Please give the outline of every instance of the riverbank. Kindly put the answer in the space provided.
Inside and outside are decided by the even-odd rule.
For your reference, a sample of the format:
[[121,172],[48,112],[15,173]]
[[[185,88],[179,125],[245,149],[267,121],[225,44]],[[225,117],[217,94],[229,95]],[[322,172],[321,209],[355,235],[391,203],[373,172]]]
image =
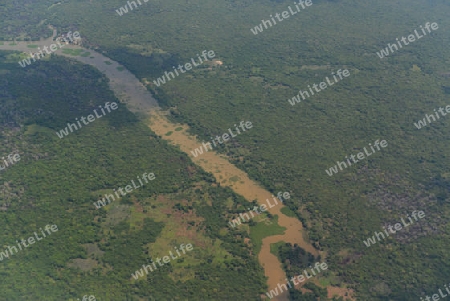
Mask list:
[[[67,45],[67,49],[88,51],[90,56],[73,56],[59,50],[54,53],[72,58],[95,67],[109,78],[111,89],[120,100],[125,103],[130,111],[144,118],[150,129],[173,145],[179,146],[181,150],[187,154],[201,143],[197,138],[189,134],[187,126],[170,122],[160,109],[158,103],[144,85],[131,73],[125,68],[116,62],[92,50],[85,49],[79,46]],[[283,206],[276,206],[267,211],[274,215],[278,215],[278,225],[286,228],[285,234],[266,237],[262,241],[261,251],[258,255],[258,259],[265,272],[268,282],[269,289],[273,289],[286,278],[285,274],[277,257],[270,252],[270,244],[282,241],[298,245],[317,257],[318,251],[304,239],[305,235],[301,222],[297,219],[287,216],[280,212]],[[241,195],[250,202],[255,199],[261,201],[271,198],[271,193],[249,178],[247,174],[230,163],[227,158],[213,151],[205,153],[201,158],[192,158],[193,162],[214,175],[216,179],[223,186],[228,186],[235,192]],[[7,42],[0,46],[0,50],[13,50],[24,51],[29,50],[28,45],[45,45],[48,41],[40,41],[36,42],[16,42],[14,46]],[[272,300],[283,301],[288,300],[287,292]],[[234,177],[238,177],[240,181],[228,181]],[[173,133],[169,136],[164,135],[170,131]],[[181,132],[175,129],[182,128]]]

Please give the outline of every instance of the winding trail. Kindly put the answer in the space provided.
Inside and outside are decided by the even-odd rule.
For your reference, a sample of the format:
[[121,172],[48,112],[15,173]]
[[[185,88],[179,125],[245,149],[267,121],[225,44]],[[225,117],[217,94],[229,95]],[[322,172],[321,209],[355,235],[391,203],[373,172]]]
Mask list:
[[[159,107],[157,102],[143,84],[131,73],[126,68],[97,52],[77,46],[65,45],[62,49],[83,49],[91,54],[85,57],[64,54],[60,48],[54,53],[68,57],[93,66],[107,76],[110,80],[110,87],[121,101],[126,104],[130,111],[144,118],[149,128],[164,139],[177,146],[191,158],[193,162],[200,166],[206,171],[212,173],[221,186],[227,186],[249,201],[256,200],[261,204],[266,204],[266,199],[272,199],[271,193],[249,178],[247,174],[230,163],[226,157],[213,151],[206,152],[196,158],[191,155],[190,151],[198,147],[202,143],[194,136],[189,134],[187,125],[176,124],[169,121]],[[267,210],[273,215],[278,215],[278,224],[287,229],[283,235],[276,235],[267,237],[262,240],[262,246],[258,258],[268,278],[269,289],[274,289],[277,285],[286,283],[286,276],[277,257],[270,252],[270,244],[282,241],[298,245],[314,255],[318,255],[317,250],[310,245],[304,238],[305,234],[301,223],[298,219],[289,217],[281,213],[282,203]],[[33,42],[14,42],[17,44],[9,46],[10,42],[4,42],[4,45],[0,45],[0,50],[12,50],[28,52],[37,50],[27,47],[27,45],[49,46],[55,42],[50,39]],[[271,300],[288,301],[288,292],[283,293]],[[239,181],[232,181],[228,179],[238,176]],[[173,131],[171,135],[166,135],[169,131]],[[106,65],[105,61],[111,63]],[[122,71],[117,70],[119,66]]]

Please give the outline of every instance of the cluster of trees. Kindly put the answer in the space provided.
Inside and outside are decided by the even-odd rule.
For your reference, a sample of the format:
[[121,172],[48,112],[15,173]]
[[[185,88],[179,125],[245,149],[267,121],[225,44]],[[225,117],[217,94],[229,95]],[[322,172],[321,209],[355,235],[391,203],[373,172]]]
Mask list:
[[[450,125],[444,118],[419,131],[412,124],[435,108],[448,104],[450,78],[441,75],[449,72],[448,32],[439,30],[381,61],[375,53],[399,36],[409,33],[423,23],[424,16],[439,23],[440,29],[450,26],[448,16],[450,5],[446,0],[407,0],[374,2],[369,0],[316,1],[307,13],[296,15],[254,38],[249,29],[274,12],[286,10],[286,2],[273,1],[252,2],[247,0],[221,1],[205,5],[192,1],[169,1],[158,4],[158,15],[148,5],[119,18],[113,10],[124,3],[120,1],[69,2],[51,8],[47,21],[63,31],[76,25],[87,41],[124,65],[140,78],[154,79],[204,49],[212,49],[225,64],[212,70],[197,69],[153,91],[164,108],[176,107],[171,118],[190,125],[192,131],[205,141],[243,119],[252,121],[255,129],[239,136],[217,150],[227,153],[234,163],[271,191],[291,191],[292,198],[286,202],[301,218],[313,243],[327,252],[327,262],[340,280],[351,285],[361,300],[409,300],[437,290],[441,279],[450,276],[450,271],[442,263],[448,262],[445,251],[450,243],[443,217],[450,213],[447,151],[449,146],[447,135]],[[436,223],[423,226],[434,230],[404,244],[390,239],[368,249],[361,241],[374,231],[379,231],[384,223],[398,220],[408,206],[427,212],[427,218]],[[332,177],[325,173],[326,168],[376,139],[386,139],[390,145],[385,150]],[[343,67],[349,69],[352,76],[292,108],[286,100]],[[219,234],[222,213],[208,213],[207,206],[195,209],[206,217],[205,228]],[[90,157],[67,149],[79,149],[78,142],[67,136],[61,149],[47,149],[51,155],[59,151],[69,158]],[[105,151],[104,158],[95,162],[109,162],[111,158],[126,171],[127,167],[122,158],[126,152],[141,147],[137,140],[117,156]],[[168,172],[159,191],[170,192],[188,187]],[[98,171],[94,176],[98,183],[123,184],[115,177],[102,177]],[[63,164],[66,168],[73,168],[77,173],[71,179],[89,179],[86,170]],[[37,177],[39,170],[49,169],[37,163],[27,178]],[[39,142],[49,137],[38,131],[28,139]],[[62,193],[70,192],[72,188],[60,189],[49,180],[48,186]],[[46,126],[56,126],[58,121],[46,117]],[[131,46],[137,43],[146,48],[140,52]],[[186,163],[174,160],[166,168]],[[237,235],[230,243],[242,246]],[[136,176],[128,170],[125,179]],[[104,142],[105,149],[117,147]],[[397,269],[402,269],[402,277],[398,277]],[[135,162],[144,163],[142,158],[135,158]],[[237,269],[240,263],[233,262],[232,266]],[[53,76],[43,81],[56,81]],[[161,159],[155,154],[151,160]],[[397,17],[408,14],[408,19]],[[27,23],[20,17],[17,22]]]
[[51,12],[47,9],[57,2],[65,2],[68,0],[44,0],[40,1],[32,0],[22,0],[20,1],[13,1],[0,3],[0,14],[2,22],[0,24],[0,41],[7,40],[22,40],[26,41],[31,40],[38,40],[42,37],[48,38],[52,35],[52,31],[48,27],[46,20]]
[[[0,113],[1,134],[8,142],[8,147],[19,148],[21,156],[21,162],[0,174],[2,189],[17,197],[7,199],[7,210],[0,210],[0,219],[2,248],[48,224],[57,224],[59,231],[22,252],[2,261],[0,272],[4,278],[0,286],[3,300],[74,300],[86,294],[95,295],[98,300],[140,300],[151,295],[157,300],[224,300],[237,299],[256,300],[265,289],[264,274],[249,246],[232,233],[222,232],[227,226],[228,219],[224,199],[233,199],[236,204],[246,201],[228,189],[212,187],[213,177],[192,164],[188,157],[159,138],[122,105],[115,111],[61,139],[54,133],[80,116],[85,116],[100,104],[117,100],[107,86],[107,79],[95,69],[64,58],[54,57],[45,62],[37,62],[25,70],[15,62],[7,63],[8,52],[0,52],[0,69],[9,71],[0,73],[0,86],[2,106]],[[229,254],[218,262],[199,251],[197,256],[201,263],[186,267],[193,276],[188,279],[173,280],[170,274],[174,267],[167,265],[150,274],[146,280],[131,282],[131,273],[149,261],[152,256],[146,246],[156,241],[166,224],[146,217],[138,223],[130,217],[131,208],[137,200],[144,208],[144,213],[155,209],[154,200],[159,194],[168,199],[179,198],[188,200],[187,210],[192,211],[204,221],[197,229],[215,241],[221,241],[221,248]],[[122,200],[115,213],[104,208],[96,209],[92,204],[102,194],[101,190],[122,187],[138,175],[148,171],[155,172],[156,179],[134,191]],[[204,203],[194,201],[211,199],[212,207]],[[5,194],[0,194],[0,205],[5,205]],[[173,210],[184,210],[183,206],[175,206]],[[202,189],[193,189],[201,183]]]
[[[309,275],[313,275],[310,271],[309,267],[312,266],[321,259],[320,255],[316,258],[315,256],[301,248],[296,244],[293,245],[289,243],[280,243],[275,245],[275,253],[283,264],[283,268],[286,273],[288,279],[304,274],[304,270],[308,271]],[[316,285],[311,281],[303,283],[302,287],[311,291],[303,293],[302,291],[293,288],[289,288],[290,300],[324,300],[327,296],[327,288],[322,288]]]
[[[264,32],[264,38],[249,41],[245,34],[246,28],[260,22],[260,18],[284,6],[251,5],[236,13],[236,17],[249,15],[241,33],[230,29],[238,43],[228,44],[227,23],[222,24],[223,32],[205,25],[200,40],[194,31],[172,32],[169,27],[158,27],[158,32],[129,35],[117,44],[126,45],[138,36],[140,41],[151,44],[158,37],[157,45],[172,54],[164,58],[168,63],[155,63],[147,56],[139,56],[132,50],[113,52],[117,45],[111,45],[106,34],[101,47],[140,77],[152,79],[166,71],[168,66],[188,59],[206,44],[212,45],[225,65],[210,73],[198,70],[154,90],[162,106],[177,108],[173,117],[176,121],[187,123],[201,139],[206,139],[244,118],[252,121],[258,130],[241,135],[219,150],[229,155],[235,164],[272,191],[292,191],[293,198],[286,203],[300,215],[315,246],[327,251],[331,269],[339,275],[340,280],[353,285],[360,298],[385,298],[385,291],[373,290],[373,278],[383,273],[383,281],[389,284],[390,297],[400,299],[420,295],[423,290],[432,290],[439,277],[438,269],[424,269],[435,277],[430,281],[417,275],[410,262],[423,259],[432,249],[422,245],[418,254],[409,257],[403,245],[389,241],[388,252],[394,247],[405,258],[396,264],[409,267],[408,279],[399,280],[392,271],[392,260],[380,257],[380,252],[365,249],[362,240],[388,220],[392,220],[402,212],[405,204],[394,200],[404,198],[400,191],[408,190],[409,199],[420,192],[419,185],[429,186],[428,179],[442,174],[442,168],[448,164],[441,155],[449,147],[445,138],[446,123],[432,125],[438,131],[424,131],[419,134],[412,124],[432,108],[445,104],[446,94],[442,86],[448,86],[448,79],[439,75],[445,62],[443,54],[449,51],[442,43],[442,32],[430,37],[429,42],[411,46],[391,58],[388,63],[380,61],[374,52],[395,39],[398,32],[410,32],[423,18],[418,12],[427,10],[445,26],[444,11],[448,11],[448,5],[438,0],[432,4],[416,1],[412,4],[404,0],[399,6],[382,3],[347,3],[339,8],[334,4],[319,3],[312,11]],[[331,163],[379,138],[386,139],[392,147],[378,158],[374,157],[343,174],[330,178],[324,171]],[[347,80],[302,103],[302,108],[291,108],[286,99],[345,65],[353,75]],[[438,198],[445,207],[414,203],[435,216],[448,211],[448,183],[432,181],[440,184]],[[390,210],[369,201],[374,193],[391,193],[393,200]],[[364,13],[366,6],[385,12],[382,18],[368,19]],[[408,8],[412,18],[406,24],[397,18],[399,7]],[[178,24],[171,14],[165,14],[165,24]],[[197,20],[208,25],[208,18],[198,10]],[[133,30],[133,22],[129,22],[115,32]],[[302,37],[293,40],[291,33],[302,27]],[[372,24],[384,24],[380,32],[372,32]],[[228,11],[219,4],[213,9],[226,15]],[[351,249],[348,258],[337,254],[343,249]],[[318,25],[314,18],[320,19],[321,13],[330,16]],[[409,248],[424,244],[419,240],[410,242]],[[359,21],[351,24],[342,21],[349,17]],[[443,245],[450,244],[447,235],[442,235]],[[413,64],[419,64],[422,71],[412,71]],[[405,283],[414,284],[414,289],[405,290]],[[435,152],[428,151],[429,142],[436,148]],[[172,37],[186,35],[181,41]],[[428,258],[427,265],[433,265],[434,260]],[[241,19],[228,24],[242,24]],[[136,14],[136,25],[142,17]],[[181,8],[170,4],[174,11]],[[392,176],[403,180],[391,181]],[[162,22],[157,19],[145,22]],[[355,38],[347,38],[349,32]]]

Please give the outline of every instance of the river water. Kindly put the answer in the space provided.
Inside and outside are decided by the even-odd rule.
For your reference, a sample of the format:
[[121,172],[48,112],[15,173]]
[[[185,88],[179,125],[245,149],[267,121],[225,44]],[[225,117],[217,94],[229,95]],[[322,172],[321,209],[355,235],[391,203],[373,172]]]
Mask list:
[[[63,49],[83,49],[91,53],[88,57],[65,55],[60,48],[54,53],[75,59],[86,64],[92,65],[108,77],[110,81],[110,88],[121,101],[126,104],[128,109],[143,118],[151,130],[190,156],[193,162],[214,175],[217,181],[223,186],[227,186],[249,201],[256,200],[261,204],[266,204],[266,199],[270,199],[273,204],[271,193],[249,178],[247,174],[230,163],[226,157],[213,151],[206,152],[196,158],[191,155],[190,151],[198,147],[202,143],[194,136],[189,134],[187,125],[176,124],[169,121],[159,107],[157,102],[146,88],[144,84],[123,66],[100,53],[77,46],[69,45],[64,45]],[[277,257],[270,252],[270,244],[282,241],[298,245],[314,255],[318,255],[318,251],[304,239],[305,234],[301,223],[298,219],[289,217],[280,212],[283,205],[279,204],[267,210],[273,215],[278,215],[278,224],[286,229],[285,234],[269,236],[263,239],[261,251],[258,255],[258,259],[268,278],[269,289],[273,289],[279,284],[286,284],[286,276]],[[37,50],[26,46],[30,44],[47,47],[55,42],[50,38],[46,40],[31,42],[16,42],[16,45],[9,45],[11,42],[4,42],[4,45],[0,45],[0,50],[14,50],[28,52]],[[288,296],[286,292],[271,300],[282,301],[288,301]],[[232,181],[228,179],[238,176],[239,181]],[[171,130],[171,135],[164,135]],[[174,130],[180,127],[183,129],[178,131]],[[122,67],[120,72],[117,67]],[[106,65],[105,61],[111,62]]]

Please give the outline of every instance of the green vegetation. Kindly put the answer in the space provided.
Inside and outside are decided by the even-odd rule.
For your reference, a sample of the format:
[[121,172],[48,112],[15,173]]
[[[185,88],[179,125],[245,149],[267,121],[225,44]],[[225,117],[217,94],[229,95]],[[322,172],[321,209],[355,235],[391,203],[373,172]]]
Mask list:
[[271,253],[278,257],[280,260],[281,262],[281,258],[279,252],[280,247],[282,247],[288,243],[285,243],[287,242],[281,241],[277,243],[273,243],[270,245],[270,249]]
[[[306,251],[297,245],[292,246],[292,244],[288,243],[281,244],[280,243],[273,246],[277,248],[277,255],[281,262],[283,262],[283,267],[289,277],[302,274],[304,270],[308,268],[309,266],[313,266],[315,262],[320,262],[320,255],[317,259],[310,253]],[[271,250],[272,252],[272,245]]]
[[26,46],[29,48],[37,48],[40,46],[31,44]]
[[[152,81],[177,65],[187,62],[204,49],[212,49],[224,64],[210,69],[203,65],[159,88],[151,88],[164,109],[170,109],[172,120],[189,125],[194,133],[204,142],[242,120],[251,120],[254,129],[234,138],[218,150],[228,155],[235,164],[271,191],[291,191],[291,199],[285,202],[303,223],[313,244],[328,254],[326,260],[338,283],[345,283],[356,291],[358,300],[382,300],[407,301],[437,291],[443,280],[450,278],[449,255],[450,236],[445,216],[450,215],[448,159],[450,119],[443,118],[418,131],[412,124],[437,108],[450,104],[449,19],[450,6],[447,0],[349,1],[314,1],[313,7],[254,36],[249,30],[271,14],[284,11],[291,1],[273,1],[225,0],[205,3],[199,0],[150,2],[120,18],[113,11],[124,4],[123,0],[65,1],[47,10],[55,1],[21,1],[29,5],[3,4],[3,40],[19,37],[24,31],[33,38],[50,36],[47,24],[53,24],[64,33],[75,26],[92,45],[122,64],[139,78]],[[42,198],[60,204],[75,181],[76,195],[73,190],[71,202],[81,202],[83,187],[112,188],[128,168],[121,156],[138,153],[141,148],[123,150],[114,148],[122,143],[103,142],[104,157],[112,151],[121,152],[113,157],[114,176],[108,160],[99,161],[100,154],[90,151],[96,141],[85,134],[92,130],[86,129],[61,140],[62,146],[38,140],[55,134],[38,131],[32,138],[47,148],[34,155],[39,158],[48,151],[58,163],[61,157],[79,160],[71,165],[61,163],[61,170],[75,172],[70,181],[62,182],[50,172],[65,173],[38,160],[33,169],[21,170],[28,185],[26,191],[30,208]],[[238,213],[239,202],[232,196],[232,209],[221,207],[220,199],[212,206],[195,204],[196,213],[205,218],[204,227],[220,239],[227,235],[227,251],[242,257],[227,261],[227,271],[221,274],[206,264],[196,271],[194,285],[173,284],[177,289],[161,290],[161,297],[178,295],[194,300],[211,293],[211,289],[219,289],[218,298],[228,299],[220,286],[203,289],[200,284],[215,285],[207,279],[227,277],[220,285],[243,290],[243,279],[253,280],[245,297],[233,295],[237,300],[251,300],[260,289],[261,271],[241,240],[246,231],[226,230],[226,222],[220,219]],[[426,218],[421,224],[369,248],[361,243],[384,225],[395,222],[414,209],[426,211]],[[375,53],[428,21],[438,23],[440,29],[381,61]],[[331,177],[324,170],[377,139],[386,139],[389,147]],[[318,84],[333,72],[346,68],[351,72],[351,77],[291,107],[287,100],[314,83]],[[25,290],[25,277],[31,269],[20,269],[21,273],[9,266],[4,276],[7,296],[13,299]],[[192,188],[188,171],[171,181],[172,174],[168,171],[166,193],[181,194]],[[50,128],[59,112],[70,112],[76,105],[66,102],[46,115],[39,115],[25,105],[23,114],[30,114]],[[67,253],[58,254],[58,267],[65,260],[87,255],[67,237]],[[141,295],[169,285],[166,278],[152,280],[152,286],[139,280],[135,288]],[[63,287],[53,295],[60,296],[80,288],[83,280],[89,285],[95,278],[74,277],[74,289]],[[54,92],[37,93],[44,88],[29,89],[19,86],[34,98],[53,100]],[[61,276],[59,272],[36,269],[48,283]],[[173,150],[173,162],[187,164],[188,158]],[[92,236],[92,227],[100,227],[90,219],[83,231]],[[96,81],[82,82],[80,90],[68,91],[77,95]],[[6,113],[15,104],[11,101],[3,110],[5,120],[11,120],[13,116]],[[146,164],[156,162],[173,163],[161,154]],[[14,219],[5,230],[20,229],[22,224]],[[69,115],[59,121],[58,126],[81,115]],[[70,100],[72,95],[56,89],[58,96]],[[104,170],[95,167],[101,161],[111,176],[103,176]],[[75,224],[80,215],[62,216]],[[185,170],[174,163],[166,169],[172,171]],[[7,80],[17,85],[23,80],[16,76]],[[23,221],[32,221],[31,213],[24,212]],[[13,279],[24,287],[13,289]],[[84,137],[82,146],[72,137]],[[41,195],[40,188],[47,185],[47,194]],[[202,300],[216,300],[216,295],[209,295]],[[298,300],[297,292],[291,292],[291,300]],[[264,236],[258,229],[254,241]],[[103,297],[113,287],[105,285]],[[92,174],[97,184],[88,184]],[[114,278],[115,283],[124,283],[123,279]],[[208,192],[226,195],[218,190]],[[132,265],[138,267],[140,263],[137,259]],[[14,173],[12,168],[4,176]]]
[[[143,300],[151,294],[156,300],[224,300],[236,299],[255,300],[265,289],[265,281],[261,267],[252,255],[253,250],[241,239],[226,231],[228,219],[224,200],[230,200],[234,206],[242,206],[243,200],[228,189],[212,187],[213,177],[192,164],[188,157],[160,139],[122,105],[115,111],[61,139],[54,133],[63,127],[108,101],[119,102],[108,88],[108,80],[98,71],[89,66],[56,56],[45,62],[38,61],[24,70],[15,62],[7,63],[8,52],[0,52],[0,69],[10,71],[0,73],[3,106],[0,115],[2,137],[8,137],[0,147],[3,154],[8,154],[14,149],[20,150],[21,160],[0,174],[1,181],[0,216],[2,251],[17,240],[49,224],[57,224],[59,231],[1,262],[0,273],[8,276],[2,279],[2,300],[75,300],[86,294],[96,295],[97,300]],[[191,243],[195,246],[192,252],[148,275],[146,280],[132,281],[131,274],[152,258],[164,255],[181,243]],[[155,172],[156,179],[99,210],[92,203],[105,193],[124,185],[144,172]],[[171,207],[180,202],[190,209],[184,213]],[[186,236],[173,235],[178,232],[190,233]]]
[[250,229],[250,237],[254,246],[255,253],[259,253],[262,245],[262,240],[266,237],[279,234],[283,234],[286,228],[282,227],[278,225],[278,216],[276,215],[270,219],[271,224],[267,224],[261,221],[259,222],[252,222]]
[[[26,0],[22,0],[18,2],[5,2],[0,5],[1,9],[1,22],[2,30],[0,30],[0,40],[10,40],[14,38],[19,41],[20,40],[38,40],[42,37],[47,38],[51,36],[52,32],[48,27],[46,20],[49,16],[49,11],[46,9],[56,1],[52,0],[32,1]],[[60,2],[66,2],[69,0],[60,0]]]
[[[283,264],[283,268],[288,276],[287,278],[290,279],[295,276],[304,274],[304,269],[312,276],[310,266],[314,266],[315,262],[320,262],[320,255],[317,259],[313,255],[296,245],[292,246],[292,244],[279,242],[281,243],[271,244],[271,252],[277,256]],[[317,298],[323,299],[327,297],[327,290],[316,285],[311,281],[306,281],[302,288],[311,290],[311,292],[304,293],[290,288],[290,296],[291,300],[318,300]],[[320,277],[323,277],[328,272],[326,271],[320,273]]]
[[297,214],[288,207],[282,207],[280,211],[285,215],[289,217],[297,217]]
[[61,51],[65,54],[68,54],[73,56],[77,56],[82,55],[80,54],[84,52],[84,50],[80,49],[71,49],[65,48]]
[[[355,290],[360,300],[411,300],[425,292],[435,291],[442,278],[450,278],[450,270],[440,265],[447,260],[445,251],[450,243],[444,222],[438,216],[450,214],[448,189],[450,182],[444,172],[450,164],[443,156],[450,146],[445,134],[450,128],[450,123],[443,119],[419,131],[412,124],[435,108],[449,104],[448,93],[450,78],[440,75],[450,72],[448,60],[450,49],[442,42],[449,40],[448,31],[440,30],[450,26],[448,3],[438,0],[430,2],[401,0],[396,2],[351,1],[347,0],[314,2],[313,7],[255,36],[249,30],[273,13],[285,10],[288,3],[267,2],[255,3],[243,1],[221,1],[205,7],[197,1],[161,3],[143,7],[133,12],[133,21],[104,16],[101,28],[92,31],[84,20],[98,18],[104,4],[86,14],[82,5],[66,7],[80,23],[80,27],[86,35],[100,45],[112,59],[117,60],[140,78],[155,79],[176,65],[187,61],[202,49],[213,49],[224,65],[211,71],[199,67],[187,76],[180,76],[160,88],[152,87],[160,103],[166,109],[172,108],[172,117],[175,121],[188,124],[196,135],[203,141],[242,120],[250,120],[254,125],[253,129],[235,138],[218,150],[228,154],[235,164],[272,191],[292,191],[291,199],[286,202],[300,217],[314,245],[328,253],[326,261],[339,278]],[[361,242],[387,223],[397,222],[409,207],[427,212],[427,221],[409,234],[368,248]],[[375,52],[417,28],[424,20],[437,21],[441,29],[382,61]],[[389,146],[384,150],[330,178],[324,170],[377,139],[387,139]],[[314,83],[318,83],[335,70],[349,68],[351,77],[292,107],[287,100]],[[162,49],[166,52],[148,54],[143,50],[131,47],[137,41],[145,47]],[[151,32],[134,30],[144,23],[156,29]],[[197,31],[184,25],[195,19],[202,31]],[[388,288],[374,291],[374,280]],[[401,278],[393,271],[396,266],[404,270]],[[159,24],[178,24],[177,30]],[[417,65],[422,71],[412,71],[413,65]],[[366,14],[368,10],[382,13]],[[397,18],[407,13],[409,18]],[[159,7],[165,13],[157,13]],[[438,261],[435,256],[444,256]]]

